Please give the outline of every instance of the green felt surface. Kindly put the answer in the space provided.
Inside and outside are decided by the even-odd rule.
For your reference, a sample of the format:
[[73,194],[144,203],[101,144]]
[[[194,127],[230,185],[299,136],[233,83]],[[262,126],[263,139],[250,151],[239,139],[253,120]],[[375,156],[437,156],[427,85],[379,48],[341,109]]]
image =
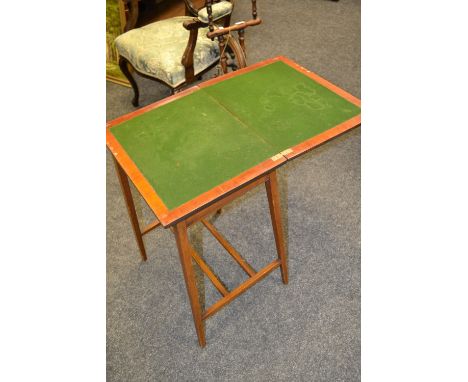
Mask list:
[[199,91],[143,114],[112,128],[111,131],[170,210],[184,203],[243,172],[276,154],[275,150],[223,109],[215,100],[203,92]]
[[247,73],[227,80],[203,89],[219,101],[222,105],[233,113],[260,136],[274,147],[276,152],[280,152],[302,142],[347,120],[361,113],[361,109],[283,62],[279,61]]
[[281,62],[271,64],[202,89],[111,128],[112,133],[124,148],[169,209],[173,209],[286,149],[291,147],[359,114],[360,109],[301,73]]

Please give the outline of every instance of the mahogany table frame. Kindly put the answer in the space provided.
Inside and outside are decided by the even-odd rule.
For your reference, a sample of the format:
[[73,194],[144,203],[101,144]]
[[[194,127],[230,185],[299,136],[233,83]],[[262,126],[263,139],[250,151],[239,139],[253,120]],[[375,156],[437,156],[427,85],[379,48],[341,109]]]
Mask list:
[[[288,270],[281,219],[280,202],[276,169],[286,162],[351,129],[360,125],[362,116],[358,115],[278,154],[172,210],[168,209],[144,176],[109,130],[113,126],[180,98],[199,89],[280,60],[326,87],[355,105],[360,106],[360,100],[312,72],[302,67],[285,57],[279,56],[205,82],[167,98],[120,117],[108,123],[106,135],[107,146],[113,155],[117,173],[125,200],[135,236],[143,262],[147,260],[143,236],[160,225],[172,229],[175,237],[200,347],[204,347],[206,342],[203,322],[274,270],[280,268],[283,283],[288,284]],[[253,269],[206,218],[206,217],[242,195],[251,189],[261,184],[265,185],[269,206],[278,258],[256,273]],[[248,280],[230,292],[192,247],[188,238],[187,227],[197,222],[201,222],[249,276]],[[222,296],[222,298],[202,312],[195,280],[192,259],[197,263]],[[129,178],[157,217],[155,221],[144,228],[140,227],[130,188]]]

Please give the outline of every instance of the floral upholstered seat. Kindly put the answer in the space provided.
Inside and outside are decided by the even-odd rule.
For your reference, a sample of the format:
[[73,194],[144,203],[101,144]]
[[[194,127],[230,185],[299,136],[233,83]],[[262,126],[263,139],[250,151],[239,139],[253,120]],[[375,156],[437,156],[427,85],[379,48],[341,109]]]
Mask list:
[[[136,70],[146,75],[160,80],[174,88],[185,82],[185,69],[181,62],[189,37],[190,32],[183,27],[184,20],[193,20],[193,17],[185,16],[180,16],[156,22],[143,27],[131,30],[115,38],[115,45],[119,54],[129,61]],[[198,32],[198,37],[193,57],[195,75],[206,69],[219,60],[219,47],[217,42],[206,37],[209,28],[201,28]]]
[[[219,63],[219,72],[227,73],[229,67],[234,70],[246,67],[244,37],[243,30],[248,26],[260,24],[261,20],[252,20],[250,25],[243,21],[242,28],[238,25],[230,26],[230,20],[234,5],[234,0],[213,0],[204,2],[206,6],[201,8],[195,7],[192,0],[183,0],[185,7],[185,16],[174,17],[149,24],[139,28],[135,26],[144,21],[139,19],[139,0],[125,0],[128,13],[127,21],[124,28],[125,32],[114,40],[115,45],[119,58],[119,68],[133,89],[134,96],[131,102],[136,108],[139,104],[139,93],[138,84],[132,74],[136,73],[161,82],[169,87],[173,95],[185,87],[201,79],[203,74]],[[222,35],[229,33],[231,28],[239,33],[239,41],[235,38],[223,38]],[[256,18],[255,0],[252,0],[253,14]],[[224,54],[220,58],[220,49]],[[206,38],[208,33],[212,38]]]

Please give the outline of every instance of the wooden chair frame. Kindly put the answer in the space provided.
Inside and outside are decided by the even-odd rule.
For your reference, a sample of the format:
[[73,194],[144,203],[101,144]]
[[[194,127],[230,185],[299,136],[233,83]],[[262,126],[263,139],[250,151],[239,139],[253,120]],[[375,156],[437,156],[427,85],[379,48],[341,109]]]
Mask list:
[[[185,86],[192,83],[197,79],[201,79],[201,76],[219,64],[219,60],[215,62],[204,70],[195,76],[194,73],[194,63],[193,56],[195,49],[198,36],[198,29],[207,27],[209,25],[202,22],[195,17],[198,15],[198,10],[193,4],[191,0],[184,0],[185,6],[185,16],[194,16],[194,18],[183,23],[184,28],[190,32],[186,47],[181,62],[185,69],[185,82],[174,88],[165,82],[154,77],[145,74],[137,70],[125,57],[119,56],[119,66],[122,72],[130,83],[134,92],[134,96],[132,100],[133,106],[137,107],[139,104],[139,91],[138,86],[131,72],[134,71],[143,77],[160,82],[171,89],[171,94],[175,94]],[[135,28],[138,18],[138,0],[129,0],[127,3],[129,17],[123,31],[126,32]],[[231,14],[220,19],[225,27],[229,27]],[[239,64],[239,67],[246,67],[245,61]],[[132,71],[128,68],[131,67]]]

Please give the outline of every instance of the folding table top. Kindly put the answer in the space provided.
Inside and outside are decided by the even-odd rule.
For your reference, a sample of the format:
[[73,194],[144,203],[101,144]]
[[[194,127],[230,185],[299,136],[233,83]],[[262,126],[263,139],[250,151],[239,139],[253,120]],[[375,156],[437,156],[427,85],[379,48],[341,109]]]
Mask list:
[[138,110],[108,123],[107,136],[107,146],[164,226],[168,226],[277,167],[296,156],[360,124],[360,101],[346,92],[284,57],[277,57],[215,79]]

